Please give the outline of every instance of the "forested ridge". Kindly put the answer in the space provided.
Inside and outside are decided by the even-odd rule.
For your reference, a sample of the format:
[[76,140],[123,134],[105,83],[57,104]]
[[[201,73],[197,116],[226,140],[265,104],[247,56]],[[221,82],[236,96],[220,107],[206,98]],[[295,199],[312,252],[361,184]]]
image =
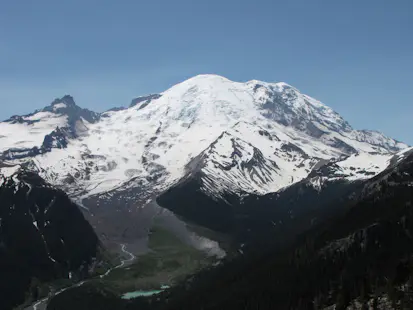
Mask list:
[[413,209],[413,157],[411,156],[400,165],[367,182],[359,199],[350,203],[349,209],[345,214],[324,223],[299,237],[295,243],[281,250],[266,250],[262,255],[253,254],[236,259],[213,270],[203,271],[181,286],[164,296],[167,305],[164,309],[320,309],[335,304],[337,309],[345,309],[357,300],[363,308],[374,304],[378,307],[384,297],[396,308],[409,309],[413,308],[413,290],[411,286],[413,271]]
[[93,229],[76,204],[72,202],[64,192],[53,187],[35,174],[27,171],[22,171],[12,177],[8,178],[0,178],[0,301],[1,309],[10,309],[26,301],[33,301],[48,294],[48,283],[57,279],[63,279],[71,283],[69,274],[80,279],[88,276],[89,268],[98,257],[101,247],[100,242]]

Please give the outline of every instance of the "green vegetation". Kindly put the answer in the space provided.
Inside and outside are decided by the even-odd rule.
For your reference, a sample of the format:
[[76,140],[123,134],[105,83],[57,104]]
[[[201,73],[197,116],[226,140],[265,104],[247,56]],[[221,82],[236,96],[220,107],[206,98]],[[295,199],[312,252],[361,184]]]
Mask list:
[[147,290],[158,289],[163,285],[173,285],[188,276],[211,264],[214,260],[208,257],[202,252],[184,243],[174,235],[161,227],[157,226],[152,229],[149,239],[149,244],[150,252],[144,255],[139,257],[135,263],[125,268],[120,268],[112,270],[110,274],[103,279],[97,279],[90,282],[92,283],[101,283],[120,294],[137,290]]
[[100,309],[120,309],[122,303],[121,302],[118,294],[112,290],[99,283],[93,283],[88,282],[79,287],[75,287],[72,289],[56,296],[50,301],[47,307],[48,310],[68,310],[75,309],[79,310]]
[[184,243],[172,233],[164,229],[159,226],[155,226],[151,231],[148,243],[150,250],[147,254],[138,257],[135,263],[124,268],[113,269],[107,276],[102,279],[98,277],[92,280],[87,281],[83,285],[69,289],[53,298],[50,302],[48,309],[57,309],[61,310],[68,309],[143,309],[152,309],[152,299],[147,297],[140,297],[129,300],[124,300],[120,297],[124,294],[137,291],[143,291],[160,290],[163,285],[173,286],[185,279],[190,275],[195,273],[214,262],[214,258],[209,258],[206,254]]

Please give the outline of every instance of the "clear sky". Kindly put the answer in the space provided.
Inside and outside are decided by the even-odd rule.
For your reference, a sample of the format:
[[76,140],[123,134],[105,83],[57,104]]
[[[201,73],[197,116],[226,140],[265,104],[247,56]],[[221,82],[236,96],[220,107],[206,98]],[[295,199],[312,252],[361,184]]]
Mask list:
[[128,105],[133,97],[153,92],[160,92],[185,79],[200,73],[215,73],[237,81],[258,80],[287,82],[303,92],[320,100],[337,111],[357,129],[376,129],[413,145],[413,0],[285,0],[281,1],[209,0],[121,0],[30,0],[22,1],[0,0],[0,120],[15,114],[27,113],[49,104],[54,98],[69,94],[73,95],[78,105],[100,111],[116,106]]

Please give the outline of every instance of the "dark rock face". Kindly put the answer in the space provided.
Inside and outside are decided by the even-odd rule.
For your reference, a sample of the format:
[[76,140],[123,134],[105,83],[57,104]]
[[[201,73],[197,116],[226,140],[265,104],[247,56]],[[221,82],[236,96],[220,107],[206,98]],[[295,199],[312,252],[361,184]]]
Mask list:
[[[276,121],[285,126],[292,126],[302,131],[304,131],[310,135],[319,138],[325,133],[312,123],[315,122],[320,122],[332,131],[343,132],[350,131],[352,128],[347,122],[340,118],[339,118],[334,122],[323,121],[315,118],[304,110],[300,111],[296,111],[292,109],[290,103],[296,100],[298,95],[298,91],[292,87],[285,85],[282,91],[271,87],[266,91],[269,98],[262,106],[263,114],[267,117]],[[256,91],[263,86],[257,84],[253,90]],[[318,109],[322,112],[322,106]]]
[[76,133],[72,129],[67,127],[61,128],[57,127],[54,131],[44,137],[44,141],[40,147],[35,147],[27,149],[10,149],[0,155],[0,159],[5,160],[10,160],[21,159],[29,157],[32,157],[49,152],[54,148],[62,149],[67,147],[70,138],[76,138]]
[[335,138],[333,142],[330,145],[334,147],[339,149],[348,154],[356,154],[357,152],[358,151],[346,143],[339,139]]
[[77,205],[72,202],[65,193],[50,186],[36,174],[21,172],[9,178],[0,177],[0,309],[9,309],[23,301],[32,279],[36,278],[42,282],[60,278],[68,278],[68,273],[72,272],[81,278],[88,274],[88,269],[97,256],[99,245],[99,241],[92,228],[83,216]]
[[[106,111],[105,113],[108,112],[114,112],[126,110],[126,108],[124,107],[115,107],[113,108],[112,108]],[[104,116],[107,117],[107,116],[108,115]]]
[[[189,221],[213,230],[229,234],[233,233],[235,229],[236,208],[239,203],[239,198],[234,195],[227,195],[225,200],[221,199],[217,200],[201,191],[201,185],[199,178],[190,178],[168,190],[157,199],[158,204],[162,207],[166,208],[178,215]],[[234,208],[226,201],[233,201],[237,204]]]
[[41,148],[35,147],[28,149],[10,149],[2,153],[0,153],[0,160],[5,160],[20,159],[28,157],[33,157],[35,156],[43,153]]
[[158,94],[151,94],[151,95],[139,97],[132,100],[130,107],[134,107],[140,104],[139,109],[141,109],[145,107],[153,100],[159,99],[162,95]]
[[[218,199],[201,190],[201,177],[199,173],[179,183],[162,194],[156,199],[159,205],[170,210],[188,221],[232,236],[236,244],[255,244],[267,239],[268,234],[273,235],[272,242],[282,236],[279,241],[283,243],[290,239],[295,235],[308,229],[334,213],[339,212],[350,199],[351,195],[358,191],[358,182],[351,183],[340,181],[326,183],[321,190],[313,187],[307,179],[297,183],[279,192],[262,196],[244,193],[232,194],[228,193],[223,198]],[[331,203],[335,200],[335,207],[331,209]]]
[[32,121],[26,120],[22,117],[29,117],[39,112],[48,112],[60,114],[64,114],[68,116],[69,122],[71,125],[82,118],[90,123],[94,123],[98,121],[100,117],[100,114],[87,109],[83,109],[76,105],[73,97],[69,95],[65,95],[65,96],[59,99],[55,99],[50,105],[42,109],[30,114],[22,116],[13,116],[5,122],[16,123],[26,123],[31,124],[37,121]]
[[[73,97],[67,95],[59,99],[55,99],[50,106],[46,107],[41,111],[47,112],[51,112],[68,115],[69,120],[69,124],[74,126],[74,123],[82,118],[86,120],[86,121],[90,123],[94,123],[98,121],[100,117],[100,114],[87,109],[83,109],[76,105]],[[55,107],[59,104],[64,104],[64,106],[57,108]]]
[[75,137],[74,133],[69,130],[65,128],[61,128],[57,127],[53,132],[48,135],[45,136],[44,141],[42,145],[42,151],[45,152],[49,151],[53,148],[57,148],[61,149],[66,148],[68,143],[68,139],[73,138]]
[[283,151],[292,152],[290,153],[295,152],[302,155],[304,159],[305,158],[309,158],[309,156],[300,148],[294,144],[290,143],[286,143],[288,144],[283,144],[281,148]]
[[38,121],[26,120],[21,116],[16,115],[14,116],[13,116],[9,119],[5,121],[8,122],[12,124],[24,124],[22,123],[33,124],[37,122]]

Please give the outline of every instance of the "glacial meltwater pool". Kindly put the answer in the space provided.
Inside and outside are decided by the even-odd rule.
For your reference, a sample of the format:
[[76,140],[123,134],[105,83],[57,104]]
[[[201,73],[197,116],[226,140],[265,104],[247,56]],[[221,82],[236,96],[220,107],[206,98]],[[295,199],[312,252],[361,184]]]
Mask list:
[[133,299],[139,297],[148,297],[159,294],[160,293],[169,288],[169,286],[162,286],[160,290],[142,291],[143,290],[131,292],[127,293],[122,296],[122,299],[129,299],[127,300]]

